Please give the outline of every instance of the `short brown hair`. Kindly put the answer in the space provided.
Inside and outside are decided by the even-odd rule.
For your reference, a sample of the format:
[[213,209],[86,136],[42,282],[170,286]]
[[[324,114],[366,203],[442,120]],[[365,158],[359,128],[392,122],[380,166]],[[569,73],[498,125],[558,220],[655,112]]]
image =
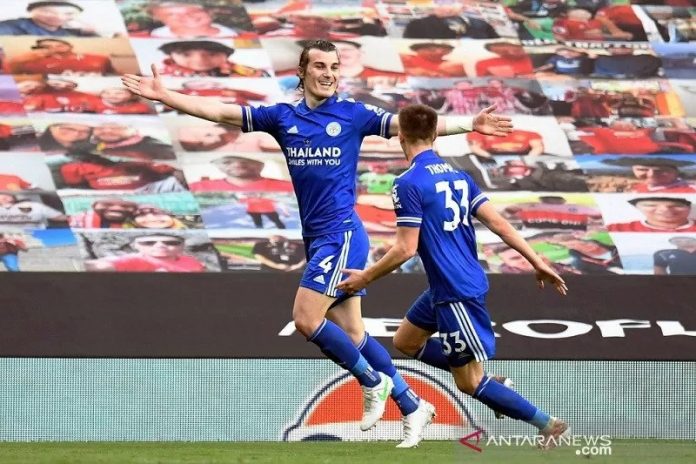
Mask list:
[[400,130],[406,141],[412,143],[421,140],[431,141],[436,137],[438,115],[434,110],[426,105],[417,104],[407,106],[399,111],[398,118]]

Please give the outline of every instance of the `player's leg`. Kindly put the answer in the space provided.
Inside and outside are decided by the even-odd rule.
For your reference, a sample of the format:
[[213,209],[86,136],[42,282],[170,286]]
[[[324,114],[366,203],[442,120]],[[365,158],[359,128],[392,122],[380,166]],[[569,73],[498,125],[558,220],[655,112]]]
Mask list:
[[298,330],[310,341],[318,345],[325,355],[355,375],[363,389],[364,403],[363,418],[360,429],[366,430],[372,427],[383,415],[389,395],[393,385],[391,378],[375,370],[360,352],[344,329],[326,318],[326,313],[339,296],[336,287],[342,276],[341,269],[345,268],[350,254],[353,232],[348,231],[305,240],[308,260],[297,295],[293,312],[293,319]]
[[[394,340],[394,345],[398,350],[407,355],[439,369],[450,371],[448,360],[443,351],[443,344],[440,338],[432,338],[433,334],[438,331],[437,320],[429,288],[417,298],[407,312],[406,316],[395,333]],[[508,378],[500,375],[491,375],[490,378],[511,388],[515,384]],[[493,410],[496,418],[501,419],[505,417],[500,411]]]
[[255,228],[263,228],[263,219],[261,214],[257,213],[251,213],[251,212],[247,214],[251,217],[251,218],[254,224]]
[[[556,438],[567,431],[568,427],[564,422],[551,416],[537,407],[517,392],[501,383],[494,381],[485,374],[482,363],[495,355],[495,337],[489,316],[485,307],[484,297],[459,302],[439,305],[436,312],[440,334],[447,334],[443,339],[443,343],[453,377],[459,390],[471,396],[496,411],[500,411],[511,418],[524,421],[538,428],[543,436]],[[544,443],[545,447],[550,447],[556,442],[547,438]]]
[[383,345],[368,334],[365,330],[361,314],[361,297],[352,297],[339,302],[327,313],[327,317],[345,330],[361,353],[368,361],[373,368],[389,376],[393,380],[392,396],[404,416],[414,412],[418,408],[419,400],[418,396],[412,391],[394,366],[390,355]]
[[0,257],[6,268],[8,272],[18,272],[19,270],[18,255],[14,253],[8,253],[1,256]]
[[404,440],[396,447],[405,448],[416,447],[422,439],[425,428],[431,423],[435,413],[434,407],[426,401],[420,398],[409,386],[397,370],[393,363],[389,353],[382,344],[365,332],[361,314],[361,297],[352,297],[339,302],[328,312],[327,317],[335,321],[349,333],[361,353],[375,369],[390,377],[393,383],[393,387],[390,393],[404,417]]
[[308,288],[300,287],[297,292],[293,309],[293,320],[298,331],[307,338],[307,340],[317,345],[324,354],[339,365],[353,373],[361,385],[373,387],[380,383],[380,377],[359,352],[348,335],[334,323],[325,318],[326,312],[335,299]]
[[270,213],[265,213],[268,218],[273,222],[278,229],[285,229],[286,225],[284,224],[280,218],[278,213],[276,212],[268,212]]
[[431,295],[429,288],[417,298],[408,310],[405,318],[397,330],[393,341],[395,348],[407,355],[437,368],[449,371],[449,365],[443,352],[441,340],[430,337],[437,331],[437,323],[433,307]]

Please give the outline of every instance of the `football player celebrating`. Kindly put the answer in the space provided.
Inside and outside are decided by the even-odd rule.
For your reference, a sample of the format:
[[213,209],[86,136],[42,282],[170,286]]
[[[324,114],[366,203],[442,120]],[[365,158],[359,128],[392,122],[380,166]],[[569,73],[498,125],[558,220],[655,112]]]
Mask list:
[[[364,394],[364,407],[361,430],[373,427],[383,414],[389,392],[404,416],[405,439],[398,447],[412,447],[417,445],[424,429],[434,417],[434,407],[418,397],[398,374],[386,349],[365,332],[361,314],[361,297],[365,291],[348,294],[338,289],[342,268],[364,268],[369,250],[368,237],[354,209],[356,197],[355,184],[359,151],[363,138],[369,135],[387,137],[398,132],[400,121],[384,110],[336,96],[340,72],[340,58],[333,44],[324,40],[308,41],[301,53],[297,72],[303,97],[300,101],[257,107],[223,103],[203,97],[192,96],[166,90],[154,66],[152,78],[125,74],[122,82],[135,94],[161,102],[180,111],[209,120],[241,127],[244,132],[263,131],[270,133],[282,147],[298,200],[307,256],[307,265],[294,301],[293,318],[296,328],[329,358],[351,372],[362,386]],[[474,118],[451,117],[438,120],[438,133],[457,134],[475,129],[487,134],[504,135],[511,130],[510,119],[492,114],[493,108],[488,108]]]

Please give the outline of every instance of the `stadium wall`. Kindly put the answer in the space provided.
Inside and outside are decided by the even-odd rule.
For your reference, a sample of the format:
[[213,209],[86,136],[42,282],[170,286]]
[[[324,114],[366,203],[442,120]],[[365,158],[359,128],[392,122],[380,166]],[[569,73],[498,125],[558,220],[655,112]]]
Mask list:
[[[247,275],[104,275],[30,273],[5,276],[0,282],[0,326],[4,327],[0,343],[0,441],[69,440],[166,440],[188,441],[341,439],[346,440],[397,439],[402,429],[393,404],[377,430],[362,434],[357,426],[361,397],[356,383],[293,332],[289,306],[295,287],[296,276]],[[520,391],[542,407],[570,421],[575,433],[641,438],[696,439],[696,352],[693,348],[696,325],[692,280],[678,278],[569,276],[571,296],[562,298],[549,291],[537,291],[531,276],[492,276],[489,303],[498,335],[498,359],[488,365],[489,372],[511,376]],[[411,360],[397,361],[419,393],[436,404],[440,413],[428,439],[455,440],[480,428],[491,434],[529,434],[529,426],[509,420],[497,421],[486,408],[457,392],[448,374]],[[393,276],[374,286],[364,303],[369,331],[387,345],[410,302],[426,284],[421,276]]]
[[[360,395],[356,384],[339,391],[347,376],[327,360],[174,359],[79,359],[1,358],[0,441],[262,441],[332,438],[347,440],[397,439],[402,425],[393,409],[374,431],[359,432]],[[694,440],[696,403],[692,388],[696,381],[696,367],[694,362],[520,361],[492,361],[489,372],[507,374],[516,381],[516,388],[544,408],[568,420],[575,434]],[[530,426],[510,419],[498,420],[479,403],[454,391],[449,375],[414,361],[399,361],[399,365],[427,400],[435,401],[440,413],[427,439],[456,440],[481,427],[492,435],[530,434]]]

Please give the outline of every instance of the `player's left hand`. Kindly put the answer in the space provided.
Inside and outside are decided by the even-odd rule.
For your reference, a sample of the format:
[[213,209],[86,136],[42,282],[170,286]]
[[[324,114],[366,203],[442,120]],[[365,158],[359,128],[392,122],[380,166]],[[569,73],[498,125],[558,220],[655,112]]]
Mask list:
[[481,133],[487,135],[504,136],[512,132],[513,126],[510,117],[492,114],[496,107],[494,104],[484,109],[473,118],[473,130]]
[[553,284],[558,292],[562,295],[566,295],[568,291],[568,288],[565,282],[550,266],[545,263],[542,263],[536,267],[536,278],[539,288],[543,289],[546,281]]
[[348,277],[342,281],[337,285],[337,289],[349,294],[352,294],[361,290],[367,286],[369,282],[365,274],[365,271],[356,269],[343,269],[341,272]]

